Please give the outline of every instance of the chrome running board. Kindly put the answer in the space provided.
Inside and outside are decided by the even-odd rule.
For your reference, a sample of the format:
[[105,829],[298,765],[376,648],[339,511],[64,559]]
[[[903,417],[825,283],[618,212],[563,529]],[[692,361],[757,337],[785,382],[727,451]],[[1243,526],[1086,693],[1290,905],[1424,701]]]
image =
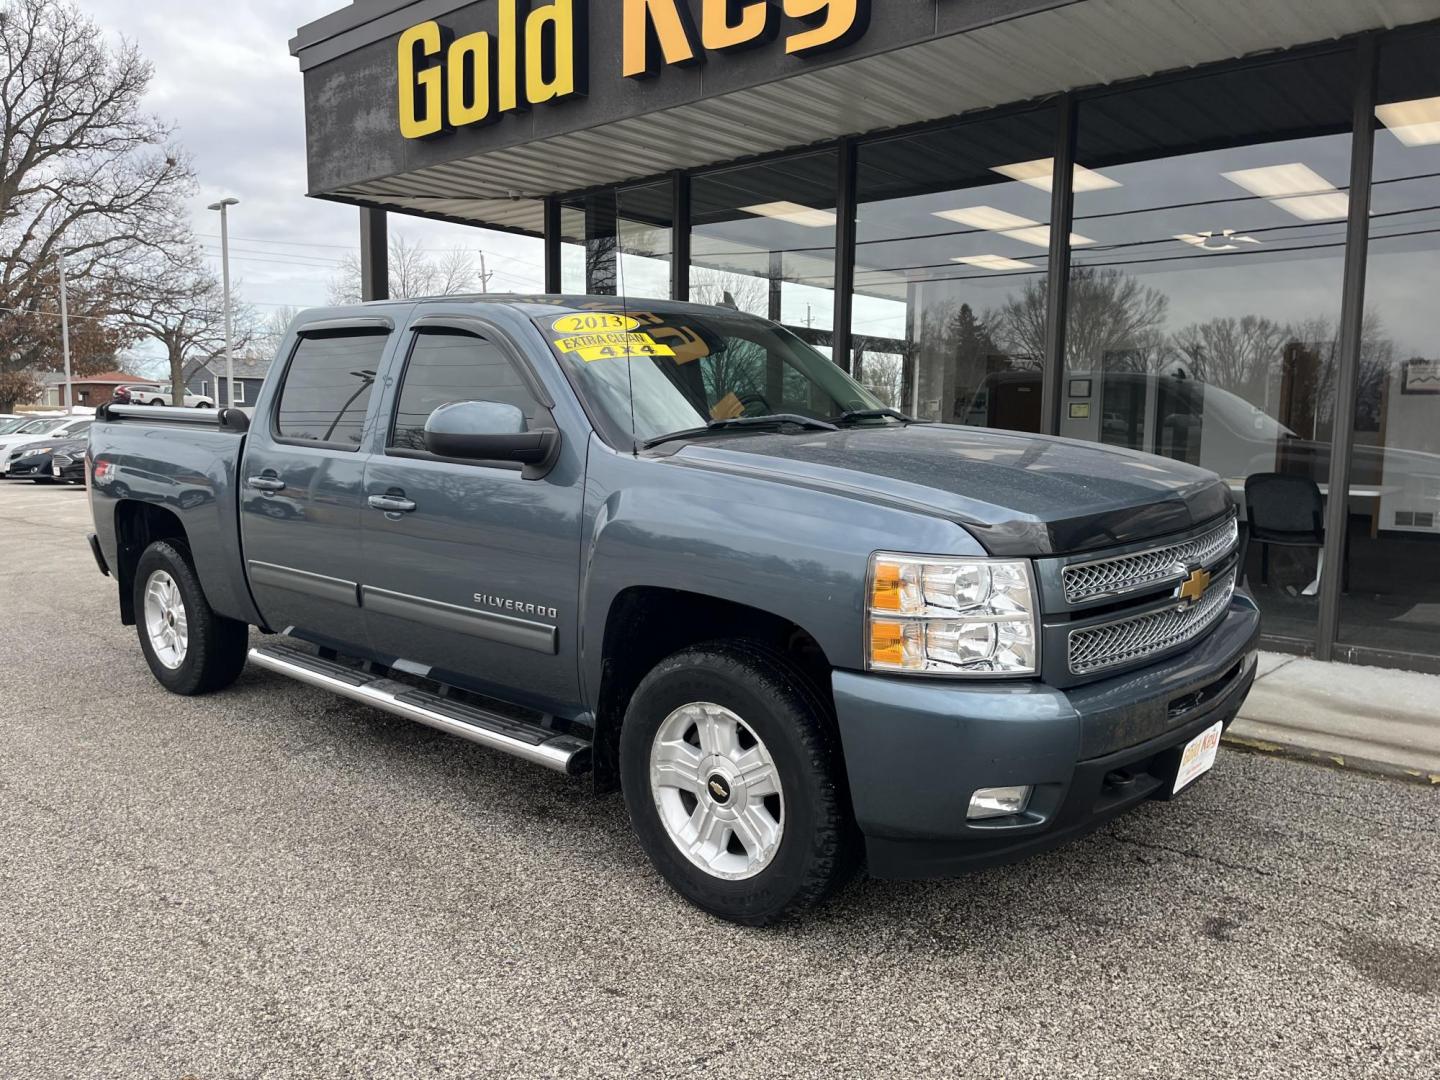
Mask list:
[[591,744],[586,740],[516,720],[421,689],[334,662],[290,646],[274,644],[250,649],[249,661],[264,668],[478,744],[569,775],[578,775],[589,770]]

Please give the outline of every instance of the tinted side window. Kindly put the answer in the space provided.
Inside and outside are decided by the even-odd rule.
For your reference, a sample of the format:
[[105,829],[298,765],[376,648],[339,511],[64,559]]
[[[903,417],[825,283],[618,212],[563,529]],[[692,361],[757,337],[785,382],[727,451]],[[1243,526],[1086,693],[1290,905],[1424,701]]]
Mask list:
[[525,382],[502,350],[491,342],[464,332],[437,330],[418,333],[403,379],[394,423],[388,445],[395,448],[425,450],[424,429],[429,414],[442,405],[464,401],[495,401],[514,405],[523,412],[528,423],[533,423],[539,406]]
[[371,389],[388,338],[382,334],[334,334],[302,337],[287,372],[276,411],[276,433],[283,438],[336,444],[349,448],[358,447]]

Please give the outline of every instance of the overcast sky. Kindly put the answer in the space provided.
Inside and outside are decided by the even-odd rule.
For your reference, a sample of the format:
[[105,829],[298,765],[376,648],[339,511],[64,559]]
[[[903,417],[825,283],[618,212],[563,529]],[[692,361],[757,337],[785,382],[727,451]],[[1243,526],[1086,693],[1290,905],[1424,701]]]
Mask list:
[[[108,33],[135,41],[155,67],[148,104],[151,111],[176,125],[178,139],[192,156],[201,188],[192,208],[195,231],[219,269],[219,215],[204,208],[222,195],[234,195],[241,204],[230,209],[231,265],[240,298],[264,313],[282,305],[304,306],[325,303],[338,260],[358,249],[358,211],[352,207],[306,198],[302,79],[286,45],[299,26],[345,5],[343,0],[78,0]],[[389,228],[437,252],[454,247],[486,251],[494,290],[537,290],[542,286],[540,241],[394,215]]]

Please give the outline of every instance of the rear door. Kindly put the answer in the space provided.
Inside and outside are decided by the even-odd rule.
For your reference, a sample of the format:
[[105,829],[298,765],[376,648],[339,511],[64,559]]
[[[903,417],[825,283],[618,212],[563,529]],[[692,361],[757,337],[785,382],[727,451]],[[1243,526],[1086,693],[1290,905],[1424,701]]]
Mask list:
[[416,321],[401,346],[408,351],[398,388],[387,396],[379,449],[366,465],[364,520],[363,602],[368,634],[382,660],[402,660],[434,677],[551,712],[564,713],[579,699],[575,633],[585,443],[579,438],[562,439],[558,460],[546,476],[526,479],[519,467],[441,459],[427,452],[423,430],[429,414],[441,405],[463,401],[499,401],[520,407],[531,429],[555,427],[549,393],[510,338],[494,325],[474,318],[429,316]]
[[392,323],[384,318],[318,323],[300,330],[277,385],[258,410],[267,419],[251,428],[238,479],[243,543],[247,572],[256,604],[271,629],[350,651],[368,652],[359,598],[361,567],[360,532],[367,436],[371,426],[372,389],[390,348]]

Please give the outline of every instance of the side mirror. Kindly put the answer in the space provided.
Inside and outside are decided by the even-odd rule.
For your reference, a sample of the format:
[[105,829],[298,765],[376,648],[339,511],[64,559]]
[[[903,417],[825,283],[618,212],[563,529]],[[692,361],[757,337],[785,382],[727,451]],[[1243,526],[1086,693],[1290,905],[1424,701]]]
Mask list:
[[425,424],[425,447],[436,456],[464,460],[518,463],[527,467],[527,475],[532,469],[545,467],[552,463],[559,444],[559,432],[552,430],[529,431],[522,411],[514,405],[490,401],[467,401],[443,405],[432,412]]

